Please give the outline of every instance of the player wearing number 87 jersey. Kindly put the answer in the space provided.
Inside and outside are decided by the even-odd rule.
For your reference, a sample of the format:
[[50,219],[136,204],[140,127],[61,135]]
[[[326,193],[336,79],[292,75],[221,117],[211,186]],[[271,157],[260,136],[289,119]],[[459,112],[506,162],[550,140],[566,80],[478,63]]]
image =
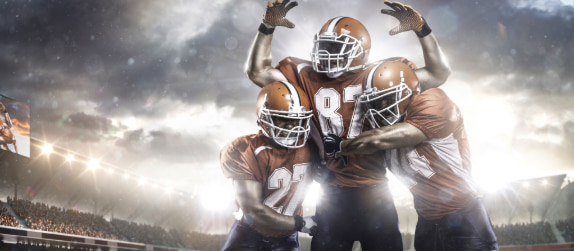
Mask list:
[[[275,3],[269,2],[266,14],[256,36],[246,64],[246,74],[256,85],[263,87],[275,81],[288,81],[302,88],[310,98],[315,117],[314,121],[319,133],[324,137],[331,135],[343,139],[353,138],[369,127],[363,122],[363,111],[356,98],[362,93],[362,86],[373,66],[369,61],[371,42],[369,33],[363,24],[354,18],[346,17],[336,17],[329,20],[323,25],[313,40],[314,46],[311,52],[311,61],[289,57],[282,60],[276,67],[272,67],[271,46],[272,34],[277,26],[295,27],[292,23],[285,19],[286,12],[298,5],[285,0],[276,0]],[[335,174],[335,180],[322,184],[323,192],[316,209],[319,231],[312,239],[311,250],[351,250],[354,242],[359,241],[363,250],[402,250],[402,241],[398,226],[398,219],[396,209],[386,182],[386,172],[382,158],[376,154],[369,156],[348,155],[348,163],[342,158],[328,158],[326,167]],[[450,73],[450,69],[433,34],[420,15],[409,6],[404,6],[398,2],[384,2],[394,10],[383,12],[399,19],[399,28],[392,30],[391,35],[404,31],[414,30],[419,38],[424,56],[426,66],[415,70],[421,80],[424,89],[439,86],[445,81]],[[402,57],[390,60],[403,61]]]
[[222,250],[298,250],[297,231],[310,233],[314,228],[315,223],[311,217],[302,218],[302,202],[307,188],[312,180],[312,169],[318,157],[315,145],[307,144],[312,114],[307,97],[300,89],[286,82],[275,82],[262,89],[257,100],[256,109],[261,133],[241,136],[223,148],[221,152],[221,165],[224,176],[233,179],[236,201],[240,208],[241,220],[236,221]]

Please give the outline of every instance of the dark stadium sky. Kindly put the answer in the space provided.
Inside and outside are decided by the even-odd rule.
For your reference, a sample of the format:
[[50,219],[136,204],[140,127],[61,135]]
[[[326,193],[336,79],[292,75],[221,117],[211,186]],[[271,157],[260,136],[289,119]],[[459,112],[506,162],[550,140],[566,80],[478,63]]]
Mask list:
[[[255,0],[133,1],[8,1],[0,2],[0,93],[31,105],[32,136],[130,170],[161,183],[194,193],[204,188],[226,184],[219,169],[219,148],[235,137],[256,131],[254,100],[259,89],[243,75],[243,66],[248,50],[261,19],[266,1]],[[573,70],[574,66],[574,2],[570,0],[510,0],[488,1],[405,0],[426,17],[454,71],[443,88],[462,108],[471,144],[475,176],[480,183],[566,173],[574,176],[574,110]],[[416,35],[410,32],[391,37],[387,31],[398,23],[393,18],[381,15],[379,10],[385,7],[382,1],[355,1],[301,0],[288,16],[296,25],[295,29],[277,28],[273,43],[274,64],[289,55],[307,58],[312,45],[312,36],[327,19],[340,15],[359,18],[370,31],[373,42],[371,60],[403,55],[420,66],[425,65]]]

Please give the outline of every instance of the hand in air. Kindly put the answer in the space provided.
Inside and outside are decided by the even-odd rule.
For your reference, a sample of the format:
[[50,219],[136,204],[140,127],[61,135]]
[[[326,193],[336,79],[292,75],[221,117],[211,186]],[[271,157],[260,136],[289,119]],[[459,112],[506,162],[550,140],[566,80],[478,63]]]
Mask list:
[[268,25],[273,27],[280,26],[284,26],[290,28],[294,28],[295,26],[293,23],[286,19],[286,15],[288,11],[299,4],[296,2],[289,3],[291,0],[277,0],[274,2],[268,1],[266,12],[263,19],[263,22]]
[[394,35],[402,32],[412,30],[416,32],[421,32],[423,28],[425,22],[421,15],[409,5],[405,5],[401,3],[397,2],[385,1],[384,3],[393,10],[386,9],[382,9],[381,13],[395,17],[399,20],[400,24],[392,29],[389,33],[390,35]]

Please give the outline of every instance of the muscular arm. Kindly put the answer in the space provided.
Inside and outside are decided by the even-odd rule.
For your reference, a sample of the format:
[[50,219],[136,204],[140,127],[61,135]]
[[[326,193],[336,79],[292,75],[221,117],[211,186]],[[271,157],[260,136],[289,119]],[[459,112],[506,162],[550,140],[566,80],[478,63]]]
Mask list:
[[398,19],[400,24],[392,29],[389,33],[391,36],[403,32],[411,30],[415,32],[419,38],[422,48],[425,62],[425,66],[415,71],[420,83],[422,91],[430,88],[437,87],[443,84],[450,74],[450,67],[438,44],[438,43],[429,26],[421,15],[409,5],[405,5],[399,2],[384,1],[385,4],[392,9],[382,9],[381,13],[392,16]]
[[427,136],[420,130],[414,126],[405,122],[392,125],[366,131],[362,133],[358,136],[352,139],[342,141],[341,146],[341,152],[337,155],[364,154],[371,154],[381,150],[391,149],[409,146],[414,146],[426,140]]
[[[273,31],[265,30],[261,31],[261,28],[256,36],[248,55],[245,67],[245,72],[249,78],[251,80],[257,85],[261,87],[273,82],[287,80],[281,72],[272,66],[271,45]],[[296,27],[293,23],[286,19],[286,15],[290,10],[299,4],[296,2],[290,2],[290,0],[276,0],[273,2],[268,2],[262,25],[268,29],[270,29],[281,26],[292,28]]]
[[261,182],[250,180],[234,180],[233,183],[235,191],[235,196],[244,214],[244,220],[249,224],[280,230],[293,230],[295,226],[295,221],[293,217],[282,215],[262,203],[262,186]]
[[271,43],[273,35],[266,35],[260,32],[258,32],[250,49],[247,60],[245,64],[245,72],[250,80],[260,87],[262,87],[270,83],[278,81],[287,81],[283,74],[277,69],[272,66],[272,62]]
[[431,88],[439,87],[441,85],[447,80],[451,72],[450,66],[438,43],[435,36],[432,33],[423,38],[419,38],[422,47],[425,64],[425,66],[415,70],[418,79],[421,86],[421,91]]

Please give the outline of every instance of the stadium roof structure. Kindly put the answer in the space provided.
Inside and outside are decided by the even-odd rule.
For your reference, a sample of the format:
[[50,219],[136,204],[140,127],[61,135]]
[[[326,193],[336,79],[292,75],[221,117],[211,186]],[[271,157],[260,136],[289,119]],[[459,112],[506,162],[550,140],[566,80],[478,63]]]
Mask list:
[[554,215],[552,210],[559,202],[558,198],[567,174],[558,175],[522,180],[514,181],[505,185],[506,186],[494,193],[485,193],[483,200],[493,223],[496,225],[522,223],[555,220],[555,218],[565,218],[560,216]]

